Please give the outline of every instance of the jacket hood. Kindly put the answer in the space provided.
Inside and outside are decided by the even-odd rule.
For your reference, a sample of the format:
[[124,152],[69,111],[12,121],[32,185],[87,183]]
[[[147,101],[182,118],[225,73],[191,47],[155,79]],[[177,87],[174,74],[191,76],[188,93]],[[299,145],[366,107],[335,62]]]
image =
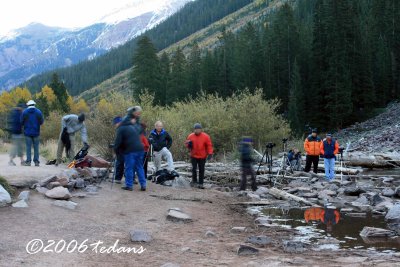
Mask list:
[[[153,134],[158,135],[157,131],[155,130],[157,129],[153,129],[151,132],[151,134]],[[166,132],[165,131],[163,128],[159,135],[162,135]]]

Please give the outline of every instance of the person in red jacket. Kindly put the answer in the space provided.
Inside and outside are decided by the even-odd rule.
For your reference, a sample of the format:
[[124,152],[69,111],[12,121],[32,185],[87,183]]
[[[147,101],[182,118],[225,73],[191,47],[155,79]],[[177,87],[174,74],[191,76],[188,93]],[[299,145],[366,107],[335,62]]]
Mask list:
[[194,126],[194,132],[189,135],[185,143],[186,146],[190,151],[192,166],[192,181],[191,185],[196,186],[198,181],[197,180],[197,166],[199,169],[199,179],[198,188],[204,189],[203,183],[204,179],[205,166],[206,160],[211,160],[213,153],[213,148],[210,136],[202,131],[202,127],[200,123],[196,123]]

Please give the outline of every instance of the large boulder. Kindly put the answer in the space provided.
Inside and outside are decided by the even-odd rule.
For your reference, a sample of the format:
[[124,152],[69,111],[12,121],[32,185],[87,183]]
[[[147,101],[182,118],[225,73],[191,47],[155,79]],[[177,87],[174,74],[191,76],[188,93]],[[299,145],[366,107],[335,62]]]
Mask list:
[[47,191],[45,194],[47,198],[57,199],[66,200],[71,198],[71,195],[68,189],[61,186],[59,186]]
[[7,204],[11,203],[11,197],[9,193],[4,189],[2,185],[0,185],[0,207],[6,206]]
[[400,202],[399,202],[389,209],[389,210],[385,217],[385,220],[390,223],[400,223]]

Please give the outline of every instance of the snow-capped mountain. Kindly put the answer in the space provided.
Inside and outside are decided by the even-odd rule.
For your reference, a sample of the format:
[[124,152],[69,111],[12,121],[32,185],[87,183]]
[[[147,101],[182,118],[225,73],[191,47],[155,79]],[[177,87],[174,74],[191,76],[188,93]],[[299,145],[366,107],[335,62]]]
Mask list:
[[71,65],[84,60],[90,60],[104,53],[113,48],[123,44],[158,24],[176,12],[188,2],[194,0],[133,0],[130,4],[117,8],[87,27],[76,29],[67,29],[47,26],[37,23],[32,23],[20,29],[15,30],[5,36],[0,36],[0,90],[9,89],[42,72],[57,68]]

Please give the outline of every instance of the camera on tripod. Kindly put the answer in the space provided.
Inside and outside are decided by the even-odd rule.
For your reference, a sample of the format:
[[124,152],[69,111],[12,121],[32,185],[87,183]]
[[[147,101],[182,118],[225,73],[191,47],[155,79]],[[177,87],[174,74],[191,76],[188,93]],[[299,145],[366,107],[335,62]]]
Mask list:
[[342,154],[344,152],[345,148],[341,147],[339,149],[339,153]]
[[272,149],[272,148],[276,146],[276,144],[271,142],[270,142],[266,144],[266,148]]

